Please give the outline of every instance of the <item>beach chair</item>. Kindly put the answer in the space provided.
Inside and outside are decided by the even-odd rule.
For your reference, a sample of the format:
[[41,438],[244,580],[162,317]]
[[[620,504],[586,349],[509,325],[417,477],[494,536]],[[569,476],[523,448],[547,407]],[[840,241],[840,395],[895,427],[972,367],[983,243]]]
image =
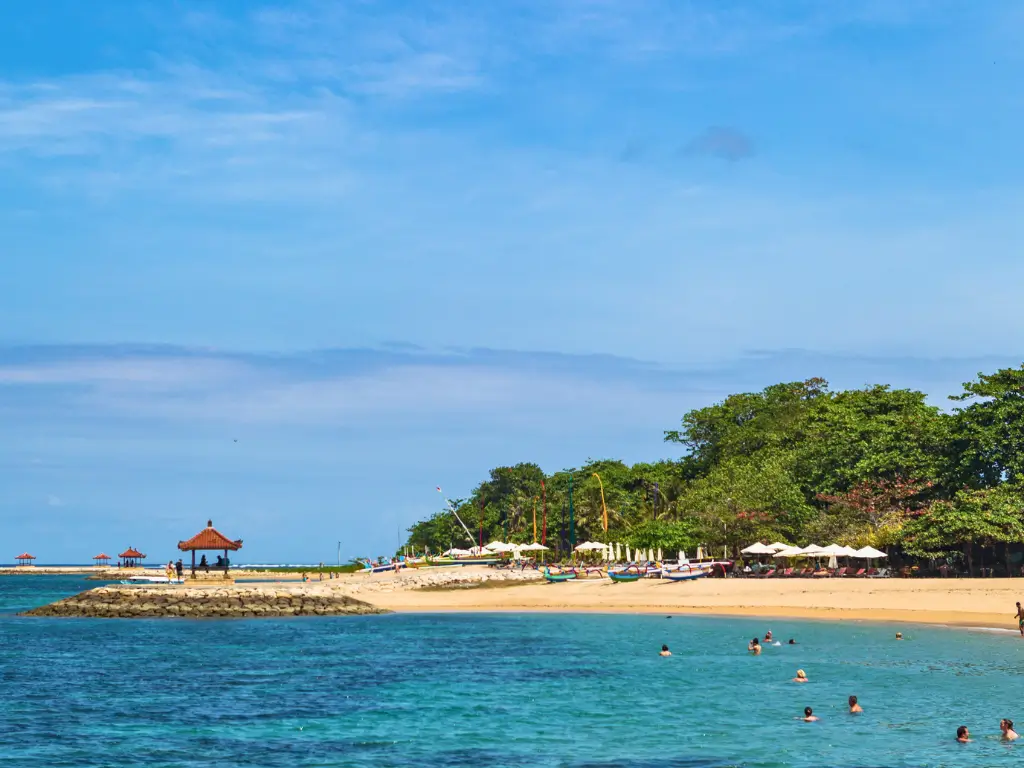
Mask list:
[[794,571],[794,567],[789,567],[784,569],[780,576],[783,577],[789,577],[793,576]]
[[855,577],[863,577],[866,575],[868,575],[865,568],[861,568],[854,573],[850,574]]

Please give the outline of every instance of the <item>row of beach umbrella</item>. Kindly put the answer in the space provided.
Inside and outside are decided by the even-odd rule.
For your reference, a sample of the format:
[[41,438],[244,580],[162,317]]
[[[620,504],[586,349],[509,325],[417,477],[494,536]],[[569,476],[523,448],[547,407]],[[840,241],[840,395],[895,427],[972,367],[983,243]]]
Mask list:
[[744,554],[751,555],[769,555],[775,558],[816,557],[852,557],[862,559],[871,559],[886,558],[887,554],[875,548],[868,546],[858,549],[836,544],[831,544],[824,547],[814,544],[801,548],[779,542],[769,545],[758,542],[740,551]]
[[[575,547],[575,551],[580,553],[599,552],[602,558],[608,561],[622,561],[624,551],[626,561],[631,562],[635,560],[653,562],[663,560],[663,553],[661,549],[633,549],[628,545],[624,547],[619,543],[607,544],[599,542],[587,541]],[[528,544],[514,544],[497,541],[493,541],[483,547],[474,547],[470,549],[453,548],[444,552],[443,556],[463,557],[490,554],[512,554],[517,556],[521,553],[548,551],[549,548],[536,542]],[[686,554],[680,551],[678,557],[680,561],[684,560]]]

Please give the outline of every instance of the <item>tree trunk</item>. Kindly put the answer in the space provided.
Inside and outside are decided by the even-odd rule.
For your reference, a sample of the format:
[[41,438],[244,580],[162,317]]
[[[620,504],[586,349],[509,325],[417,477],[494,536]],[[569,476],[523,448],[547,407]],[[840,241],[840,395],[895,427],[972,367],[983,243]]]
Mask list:
[[965,555],[967,562],[969,576],[974,577],[975,575],[973,560],[972,543],[968,542],[963,545]]
[[1003,542],[1003,558],[1004,562],[1005,574],[1007,577],[1011,576],[1009,550],[1009,546],[1008,542]]

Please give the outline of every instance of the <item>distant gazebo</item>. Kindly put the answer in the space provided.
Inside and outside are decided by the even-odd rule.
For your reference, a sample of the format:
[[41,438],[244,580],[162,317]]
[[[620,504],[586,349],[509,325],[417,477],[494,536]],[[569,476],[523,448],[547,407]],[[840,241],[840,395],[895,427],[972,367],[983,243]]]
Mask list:
[[97,566],[108,566],[109,564],[110,557],[104,553],[101,553],[93,558],[94,561]]
[[[243,543],[241,539],[232,541],[212,526],[212,520],[208,520],[207,527],[188,540],[178,542],[178,550],[192,553],[192,564],[191,569],[193,576],[196,571],[196,551],[210,551],[223,552],[223,558],[218,558],[219,562],[214,568],[223,568],[226,576],[229,563],[228,552],[241,550]],[[209,563],[205,567],[209,569]]]
[[24,553],[15,558],[19,566],[30,566],[34,565],[33,561],[37,558],[33,555],[28,553]]
[[132,567],[141,567],[142,562],[147,556],[131,546],[126,551],[120,554],[119,557],[121,559],[123,567],[127,568]]

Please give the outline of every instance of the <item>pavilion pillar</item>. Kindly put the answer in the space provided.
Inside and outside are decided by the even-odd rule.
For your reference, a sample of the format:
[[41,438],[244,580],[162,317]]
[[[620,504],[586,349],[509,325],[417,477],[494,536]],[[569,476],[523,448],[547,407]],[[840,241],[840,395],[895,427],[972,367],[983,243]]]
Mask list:
[[195,551],[193,548],[192,553],[192,558],[191,573],[193,577],[195,577],[196,571]]

